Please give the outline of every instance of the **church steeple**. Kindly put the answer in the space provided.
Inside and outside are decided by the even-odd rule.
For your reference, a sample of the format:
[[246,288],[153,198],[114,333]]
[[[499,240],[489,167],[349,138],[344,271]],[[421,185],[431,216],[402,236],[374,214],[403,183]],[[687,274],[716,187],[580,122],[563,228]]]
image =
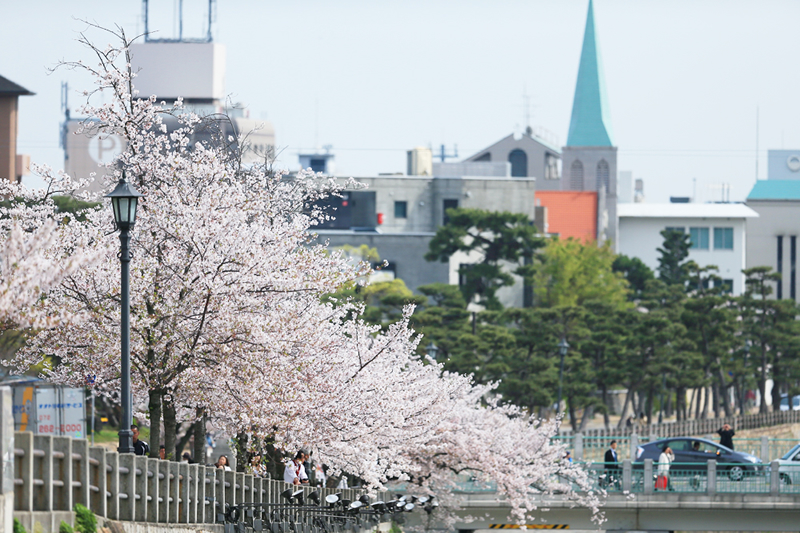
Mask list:
[[567,142],[567,146],[613,146],[609,112],[601,59],[596,36],[592,0],[589,4],[580,63]]

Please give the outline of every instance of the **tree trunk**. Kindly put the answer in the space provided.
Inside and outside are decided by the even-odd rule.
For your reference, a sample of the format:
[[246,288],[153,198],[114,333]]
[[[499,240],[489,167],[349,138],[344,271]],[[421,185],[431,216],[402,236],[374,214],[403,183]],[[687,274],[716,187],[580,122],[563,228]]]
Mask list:
[[695,414],[695,419],[698,420],[700,419],[701,409],[701,405],[703,394],[703,387],[697,387],[696,390]]
[[[190,422],[187,427],[184,434],[179,438],[178,438],[175,450],[175,454],[176,460],[181,460],[184,449],[189,442],[193,436],[193,430],[194,424]],[[179,428],[177,432],[179,435],[182,430],[181,424],[177,424]]]
[[710,410],[711,399],[711,395],[708,386],[703,387],[703,398],[704,398],[702,414],[702,419],[708,419]]
[[603,385],[601,389],[602,393],[602,400],[605,407],[603,411],[604,425],[606,431],[610,430],[609,407],[607,386]]
[[645,405],[645,409],[647,421],[648,426],[653,423],[652,417],[654,398],[654,393],[652,388],[650,388],[646,397]]
[[196,415],[197,419],[194,424],[192,429],[194,436],[193,458],[196,463],[203,465],[207,463],[206,452],[206,419],[204,410],[199,407],[196,411]]
[[719,418],[721,398],[720,389],[719,385],[716,383],[712,383],[712,389],[713,407],[714,419]]
[[168,460],[175,460],[176,438],[177,423],[176,418],[176,408],[174,403],[174,399],[171,392],[163,395],[163,410],[165,434],[165,458]]
[[571,396],[568,396],[567,398],[569,417],[570,415],[570,425],[574,434],[577,432],[577,418],[575,413],[575,409],[573,404]]
[[622,412],[617,427],[620,428],[624,427],[627,416],[628,408],[631,403],[633,394],[633,391],[629,386],[626,393],[625,403],[624,401]]
[[161,395],[160,391],[151,391],[149,393],[149,402],[148,407],[150,419],[150,458],[159,458],[159,445],[161,438],[161,429],[162,407]]
[[767,413],[766,394],[765,388],[767,379],[767,360],[765,343],[762,340],[761,347],[761,367],[758,380],[758,385],[760,393],[760,400],[759,413],[763,414]]
[[[771,393],[772,399],[772,411],[776,412],[780,412],[781,390],[783,382],[778,379],[780,372],[777,353],[774,358],[772,369],[773,385]],[[789,409],[791,409],[790,405]]]
[[594,406],[591,405],[585,408],[583,417],[582,417],[580,426],[578,432],[584,432],[589,421],[593,418],[594,412]]
[[664,414],[665,418],[670,418],[673,413],[673,398],[672,391],[668,389],[666,392],[666,408]]

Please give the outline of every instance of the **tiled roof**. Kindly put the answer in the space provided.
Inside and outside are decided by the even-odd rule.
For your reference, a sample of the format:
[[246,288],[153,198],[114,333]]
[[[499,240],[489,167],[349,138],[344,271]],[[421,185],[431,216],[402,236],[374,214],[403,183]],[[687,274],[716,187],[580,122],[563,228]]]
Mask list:
[[535,196],[537,204],[547,208],[548,233],[557,233],[562,238],[574,237],[585,242],[596,240],[597,230],[597,194],[593,192],[559,191],[536,191]]
[[757,180],[746,200],[800,200],[800,180]]
[[9,95],[32,95],[36,93],[34,93],[0,75],[0,95],[8,96]]

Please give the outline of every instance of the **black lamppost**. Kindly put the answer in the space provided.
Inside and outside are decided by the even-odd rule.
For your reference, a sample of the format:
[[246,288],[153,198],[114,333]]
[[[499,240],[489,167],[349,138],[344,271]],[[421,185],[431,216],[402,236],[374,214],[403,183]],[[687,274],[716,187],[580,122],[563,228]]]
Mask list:
[[136,189],[125,180],[125,172],[113,192],[107,195],[111,200],[116,226],[120,231],[121,291],[121,380],[122,419],[119,434],[119,453],[134,453],[131,428],[132,420],[132,411],[130,385],[130,296],[129,269],[130,255],[129,250],[130,236],[129,232],[135,224],[138,199],[142,196]]
[[434,360],[436,360],[439,349],[432,341],[426,346],[427,355],[433,359]]
[[568,351],[569,345],[563,336],[558,346],[560,353],[559,383],[558,393],[557,414],[561,414],[562,390],[563,377],[564,363],[564,359]]

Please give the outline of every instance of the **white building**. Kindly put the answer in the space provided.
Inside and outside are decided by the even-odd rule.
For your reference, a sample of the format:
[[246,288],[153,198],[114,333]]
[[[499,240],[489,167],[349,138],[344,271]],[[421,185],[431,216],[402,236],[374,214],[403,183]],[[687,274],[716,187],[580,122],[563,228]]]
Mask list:
[[719,269],[718,274],[730,287],[734,296],[744,292],[744,276],[742,272],[746,264],[746,223],[748,218],[755,218],[760,215],[743,204],[708,204],[674,203],[663,204],[629,203],[619,205],[619,253],[642,260],[648,266],[656,272],[660,253],[656,250],[663,245],[662,231],[669,228],[681,230],[690,234],[693,244],[688,257],[700,266],[716,265]]

